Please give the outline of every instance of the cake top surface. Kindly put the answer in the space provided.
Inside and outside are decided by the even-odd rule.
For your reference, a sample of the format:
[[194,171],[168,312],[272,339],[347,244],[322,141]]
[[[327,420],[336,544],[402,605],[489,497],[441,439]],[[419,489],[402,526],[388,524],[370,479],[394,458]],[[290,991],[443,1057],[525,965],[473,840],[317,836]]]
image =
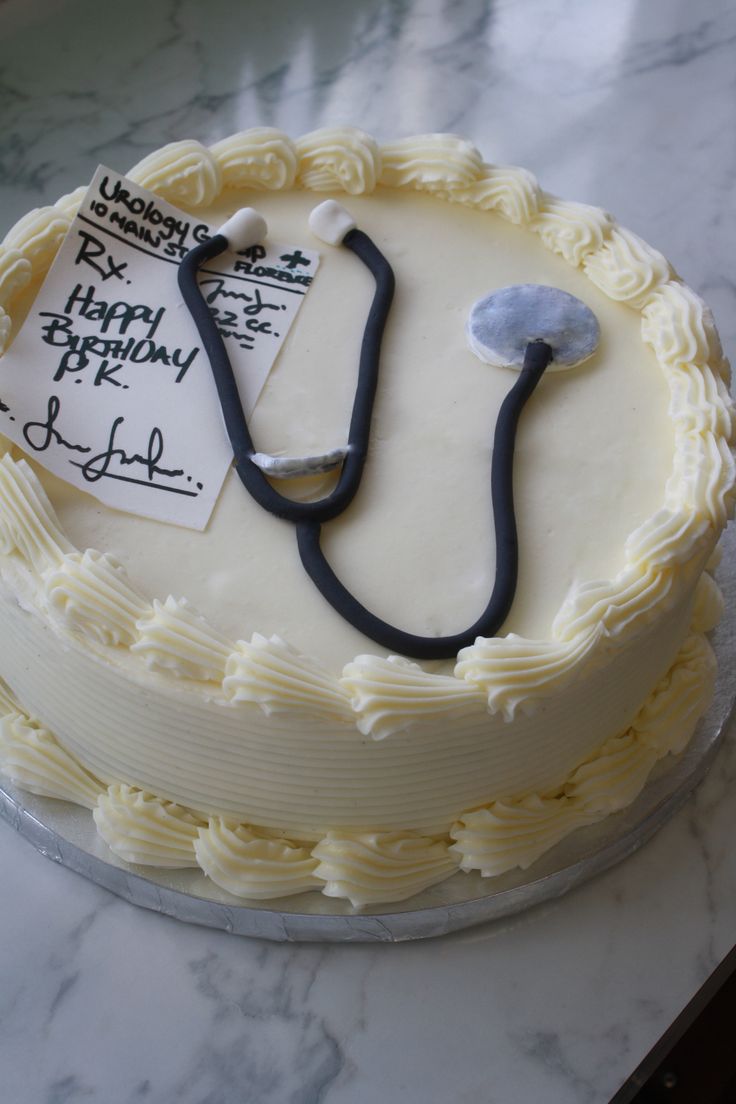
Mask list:
[[[546,376],[524,412],[518,436],[515,480],[521,569],[515,601],[502,631],[534,639],[551,638],[564,599],[592,580],[616,580],[631,563],[631,535],[677,501],[671,490],[679,428],[672,416],[672,388],[662,371],[663,358],[675,368],[697,359],[721,363],[701,303],[677,282],[665,260],[598,210],[544,196],[527,172],[486,166],[468,144],[447,136],[427,136],[379,149],[357,131],[320,132],[292,144],[274,132],[258,129],[205,151],[195,143],[178,143],[148,158],[130,175],[216,227],[246,203],[262,211],[275,238],[316,246],[308,228],[309,212],[326,194],[338,196],[386,255],[396,272],[397,292],[386,331],[368,461],[359,493],[345,514],[324,527],[323,546],[338,576],[375,614],[421,635],[445,635],[472,623],[487,601],[494,578],[493,520],[490,503],[490,453],[495,420],[514,373],[482,362],[467,347],[464,328],[473,302],[506,285],[532,283],[561,288],[588,304],[600,324],[601,342],[593,358],[576,368]],[[122,561],[138,588],[149,597],[186,597],[227,640],[277,635],[338,673],[355,654],[382,650],[339,618],[310,583],[300,565],[292,526],[263,512],[230,472],[206,532],[199,534],[112,510],[48,474],[41,475],[63,528],[76,547],[103,549]],[[320,270],[263,390],[250,423],[258,449],[278,456],[327,452],[346,440],[364,322],[372,294],[371,277],[346,250],[320,244]],[[58,242],[59,232],[34,253],[32,278],[5,306],[17,326]],[[323,495],[334,477],[326,474],[293,487],[299,495]],[[58,205],[54,217],[60,222],[74,207]],[[726,494],[727,471],[715,494]]]

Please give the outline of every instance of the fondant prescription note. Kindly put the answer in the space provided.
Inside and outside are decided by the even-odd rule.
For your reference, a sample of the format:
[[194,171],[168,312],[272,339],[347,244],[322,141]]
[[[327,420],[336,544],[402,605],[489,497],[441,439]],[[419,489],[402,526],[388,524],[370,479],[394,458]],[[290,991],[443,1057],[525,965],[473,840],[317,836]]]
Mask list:
[[[217,231],[107,168],[100,166],[26,320],[7,354],[0,361],[0,431],[50,471],[114,508],[195,529],[205,529],[232,458],[207,357],[177,287],[177,265],[189,249]],[[233,364],[246,416],[250,414],[320,261],[316,252],[266,241],[238,254],[227,251],[201,269],[199,281]]]

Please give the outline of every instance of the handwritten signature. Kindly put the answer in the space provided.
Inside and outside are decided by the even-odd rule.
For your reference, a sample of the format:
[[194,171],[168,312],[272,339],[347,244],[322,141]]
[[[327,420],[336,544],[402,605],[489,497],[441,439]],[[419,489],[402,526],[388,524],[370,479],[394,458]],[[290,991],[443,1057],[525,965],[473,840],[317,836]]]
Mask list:
[[[28,421],[23,427],[23,435],[29,446],[38,452],[42,452],[49,448],[51,444],[55,443],[66,449],[83,453],[91,452],[91,447],[72,443],[65,440],[61,433],[54,427],[61,410],[61,402],[57,396],[51,395],[48,400],[47,413],[47,418],[45,422],[38,422]],[[43,436],[37,437],[35,433],[38,428]]]
[[269,310],[278,312],[286,309],[285,305],[271,302],[262,299],[259,288],[255,288],[252,295],[245,292],[240,292],[228,289],[225,279],[221,278],[200,280],[199,284],[200,288],[212,288],[205,296],[206,302],[211,305],[221,298],[233,300],[238,300],[247,304],[241,308],[242,313],[251,316],[256,316],[265,310]]
[[[195,497],[203,487],[197,482],[197,490],[191,490],[156,482],[158,478],[178,478],[184,474],[184,469],[169,469],[159,464],[164,452],[164,438],[160,427],[155,427],[151,430],[145,452],[128,453],[115,442],[119,428],[126,422],[124,416],[118,416],[113,421],[106,447],[100,452],[87,458],[83,463],[71,460],[72,464],[80,469],[83,477],[88,483],[93,483],[104,477],[112,478]],[[23,436],[30,447],[37,452],[45,452],[53,443],[69,451],[85,454],[92,453],[92,447],[71,442],[65,439],[55,425],[62,410],[59,396],[51,395],[48,402],[46,421],[27,421],[23,427]],[[121,473],[124,468],[142,469],[143,479]]]

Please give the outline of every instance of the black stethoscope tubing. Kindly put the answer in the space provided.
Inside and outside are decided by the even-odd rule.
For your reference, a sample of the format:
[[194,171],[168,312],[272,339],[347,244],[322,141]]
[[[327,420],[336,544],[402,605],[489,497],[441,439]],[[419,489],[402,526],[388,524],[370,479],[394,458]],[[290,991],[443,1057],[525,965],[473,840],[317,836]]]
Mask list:
[[474,624],[460,633],[439,637],[425,637],[400,630],[368,611],[342,584],[330,566],[320,546],[320,522],[307,521],[297,524],[297,538],[301,560],[310,577],[321,592],[341,615],[366,635],[390,650],[424,660],[454,658],[460,649],[473,643],[477,637],[494,636],[506,620],[514,598],[518,575],[518,539],[513,500],[513,456],[517,424],[523,407],[539,381],[551,357],[550,347],[540,341],[529,345],[522,370],[516,382],[507,394],[500,409],[495,432],[491,470],[491,496],[495,523],[496,571],[492,592],[487,606]]
[[238,475],[253,498],[264,508],[278,517],[293,522],[324,522],[339,516],[351,502],[358,490],[367,456],[373,409],[378,380],[381,340],[394,294],[395,280],[391,266],[366,234],[353,228],[342,241],[357,255],[375,277],[376,289],[367,320],[361,347],[358,377],[348,434],[348,448],[336,486],[328,496],[316,502],[296,502],[278,492],[251,458],[256,452],[242,407],[236,381],[224,343],[197,282],[197,273],[200,265],[230,248],[227,238],[219,234],[193,248],[183,259],[179,267],[178,282],[185,302],[194,320],[211,366]]
[[492,592],[486,608],[473,625],[459,633],[438,637],[426,637],[404,631],[378,618],[363,606],[338,579],[320,547],[321,524],[342,514],[357,493],[366,459],[380,362],[381,343],[396,284],[390,264],[367,235],[358,229],[351,229],[342,240],[372,272],[376,286],[363,337],[357,383],[348,436],[348,448],[335,489],[318,502],[296,502],[277,491],[252,459],[256,452],[247,424],[232,367],[223,340],[196,280],[200,265],[230,248],[227,238],[220,233],[193,248],[180,263],[178,278],[180,290],[195,323],[210,363],[238,475],[253,498],[267,511],[296,524],[298,549],[305,571],[332,607],[359,631],[387,649],[418,659],[450,659],[477,638],[495,636],[510,612],[518,579],[518,540],[513,497],[513,459],[518,421],[524,407],[554,355],[550,346],[541,340],[528,343],[521,372],[501,405],[494,434],[491,470],[491,495],[495,528],[496,570]]

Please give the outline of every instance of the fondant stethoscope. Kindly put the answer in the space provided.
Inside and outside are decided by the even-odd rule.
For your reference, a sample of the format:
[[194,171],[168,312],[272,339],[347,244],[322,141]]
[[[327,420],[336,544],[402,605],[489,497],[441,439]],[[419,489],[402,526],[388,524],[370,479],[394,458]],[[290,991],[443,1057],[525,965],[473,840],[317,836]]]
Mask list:
[[[491,596],[481,616],[467,630],[447,636],[427,637],[406,632],[378,618],[361,604],[336,577],[320,546],[321,525],[341,515],[357,493],[366,460],[379,371],[381,343],[396,283],[391,266],[372,240],[356,226],[348,212],[332,199],[316,207],[309,218],[312,231],[327,244],[347,246],[367,267],[375,280],[375,292],[364,330],[357,382],[346,448],[305,460],[271,457],[256,450],[243,412],[236,380],[220,333],[196,281],[200,265],[227,250],[243,251],[266,237],[266,221],[250,207],[238,212],[211,238],[194,247],[180,263],[178,278],[181,293],[196,325],[211,366],[238,475],[253,498],[267,511],[295,524],[299,552],[305,570],[332,607],[363,634],[393,652],[422,659],[449,659],[479,636],[494,636],[502,626],[513,603],[518,573],[518,544],[513,495],[513,458],[517,426],[523,408],[548,366],[569,367],[587,359],[597,348],[599,331],[595,316],[580,300],[558,289],[536,285],[523,285],[498,290],[473,306],[467,328],[468,341],[474,352],[489,363],[520,367],[519,375],[501,405],[494,433],[491,472],[491,495],[495,528],[496,570]],[[297,502],[278,492],[268,479],[315,473],[337,466],[341,468],[334,490],[318,501]]]

